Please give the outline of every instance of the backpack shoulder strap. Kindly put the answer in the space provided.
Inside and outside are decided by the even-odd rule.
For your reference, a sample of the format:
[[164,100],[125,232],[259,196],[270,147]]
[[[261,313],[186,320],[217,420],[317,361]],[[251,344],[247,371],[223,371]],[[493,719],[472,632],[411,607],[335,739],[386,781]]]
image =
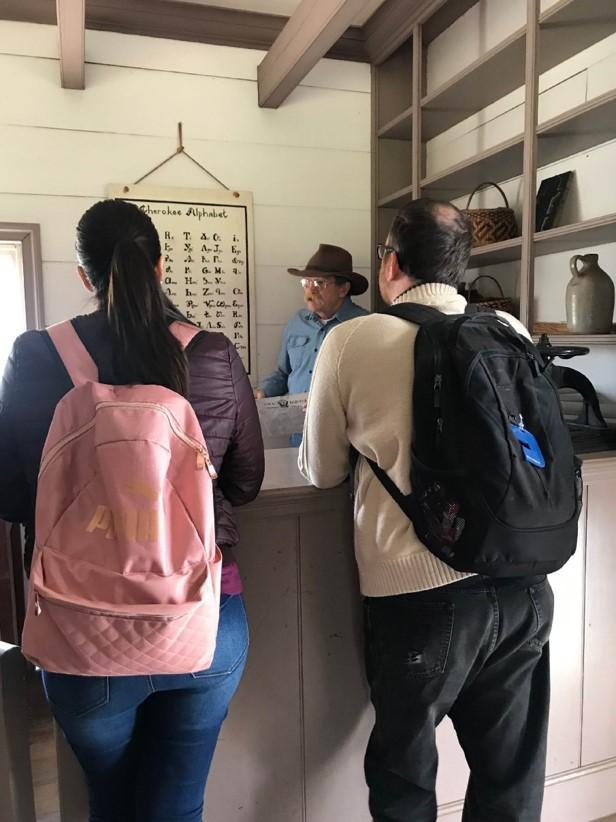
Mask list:
[[395,316],[421,326],[444,319],[446,315],[432,307],[418,303],[399,303],[391,306],[381,313],[388,315]]
[[173,335],[178,341],[185,350],[195,337],[202,332],[201,328],[185,322],[175,321],[169,326],[169,329]]
[[408,495],[403,494],[386,472],[375,462],[365,456],[366,460],[373,472],[389,494],[398,505],[404,514],[410,519],[414,526],[416,522],[420,521],[419,517],[418,504],[415,496],[412,492]]
[[80,338],[71,321],[65,321],[47,328],[47,332],[63,363],[75,387],[88,382],[97,382],[99,378],[98,369],[94,361]]

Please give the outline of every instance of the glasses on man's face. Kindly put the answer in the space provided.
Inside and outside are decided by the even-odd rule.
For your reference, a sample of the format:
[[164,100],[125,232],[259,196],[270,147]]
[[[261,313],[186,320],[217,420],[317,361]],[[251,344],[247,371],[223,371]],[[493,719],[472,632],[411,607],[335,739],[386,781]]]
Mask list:
[[301,285],[304,289],[309,288],[320,291],[326,288],[331,284],[332,280],[322,279],[303,278],[299,281]]
[[378,243],[376,249],[377,259],[381,262],[388,253],[397,253],[396,249],[383,243]]

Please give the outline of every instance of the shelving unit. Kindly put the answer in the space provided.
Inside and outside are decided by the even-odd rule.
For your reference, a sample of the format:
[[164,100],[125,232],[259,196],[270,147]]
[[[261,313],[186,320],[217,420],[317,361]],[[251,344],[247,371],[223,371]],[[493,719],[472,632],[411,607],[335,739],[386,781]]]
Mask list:
[[409,185],[380,199],[378,203],[379,207],[400,208],[413,199],[413,185]]
[[518,135],[512,138],[430,177],[422,179],[421,184],[422,190],[426,195],[449,199],[454,199],[470,191],[482,180],[505,179],[517,176],[522,173],[522,167],[524,143],[523,135]]
[[377,135],[380,138],[384,138],[406,140],[411,140],[412,136],[412,106],[410,106],[386,123],[378,130]]
[[564,158],[587,150],[600,144],[616,138],[616,90],[602,95],[587,102],[544,123],[537,129],[538,143],[538,161],[541,166],[555,162]]
[[[616,213],[540,232],[534,234],[534,253],[536,257],[616,242]],[[471,256],[471,267],[491,266],[506,262],[521,260],[521,237],[509,240],[473,249]]]
[[[537,128],[538,145],[537,160],[540,167],[581,152],[616,138],[616,91],[611,91],[549,120]],[[470,190],[478,179],[506,179],[521,175],[525,134],[520,134],[504,142],[421,181],[421,187],[425,193],[453,199]]]
[[521,254],[521,237],[516,238],[472,249],[470,267],[477,267],[490,266],[513,261],[520,260]]
[[543,73],[603,39],[616,31],[616,9],[613,0],[563,0],[545,11],[540,18],[542,33],[541,48],[539,60],[539,72]]
[[[410,26],[401,27],[403,42],[391,41],[388,56],[373,68],[373,230],[375,242],[383,239],[396,209],[421,195],[450,200],[467,195],[480,181],[523,179],[523,209],[520,223],[521,237],[472,250],[471,267],[484,268],[506,262],[520,262],[520,318],[531,328],[533,324],[534,264],[537,257],[616,241],[616,213],[535,234],[534,223],[537,169],[616,139],[616,89],[539,124],[537,120],[538,76],[616,31],[616,0],[562,0],[540,14],[538,0],[527,0],[527,23],[439,87],[427,93],[425,78],[426,51],[429,44],[477,2],[477,0],[434,0],[414,25],[410,39]],[[516,133],[501,143],[482,149],[467,159],[435,173],[426,174],[426,142],[518,88],[524,89],[525,125],[523,133]],[[587,343],[616,344],[616,335],[584,338]],[[559,340],[582,342],[576,335],[559,335]]]
[[[526,26],[524,26],[469,65],[446,83],[421,100],[424,139],[428,140],[525,84],[524,70],[526,43]],[[613,0],[563,0],[540,15],[542,41],[538,59],[539,74],[545,72],[616,31],[616,18]],[[449,0],[452,5],[450,15],[457,14],[450,23],[475,4],[466,2],[456,4],[456,0]],[[434,39],[434,34],[441,33],[441,27],[431,33],[429,40],[425,35],[428,24],[424,24],[424,47]]]
[[421,103],[423,122],[423,137],[427,140],[448,129],[461,120],[474,114],[524,84],[524,65],[526,29],[522,28],[491,50],[434,92],[424,97]]
[[611,214],[606,216],[552,229],[535,234],[535,256],[542,256],[560,252],[572,251],[577,249],[599,245],[616,241],[616,214]]
[[[582,335],[566,333],[560,333],[550,332],[549,336],[554,345],[590,346],[591,345],[616,345],[616,333],[599,335]],[[541,335],[533,330],[533,339],[536,343]]]

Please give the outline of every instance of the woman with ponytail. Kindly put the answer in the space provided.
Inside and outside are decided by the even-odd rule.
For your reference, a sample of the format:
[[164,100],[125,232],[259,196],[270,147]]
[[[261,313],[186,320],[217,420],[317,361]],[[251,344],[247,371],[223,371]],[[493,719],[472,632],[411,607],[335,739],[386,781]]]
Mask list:
[[[129,202],[110,200],[91,206],[78,222],[76,244],[79,277],[96,299],[96,311],[70,321],[99,370],[99,382],[114,385],[149,384],[168,388],[185,397],[196,411],[218,479],[214,488],[216,541],[223,554],[221,607],[216,650],[211,668],[196,674],[133,676],[81,676],[43,672],[44,689],[51,708],[85,772],[90,796],[90,822],[196,822],[202,820],[205,785],[220,728],[243,671],[248,647],[248,633],[239,573],[232,551],[238,539],[231,508],[249,502],[259,493],[264,467],[263,445],[252,389],[237,352],[225,335],[201,331],[184,350],[168,328],[175,320],[186,321],[162,292],[161,244],[151,218]],[[74,386],[47,332],[31,331],[16,339],[0,390],[0,518],[26,525],[26,571],[32,558],[37,477],[44,443],[57,403]]]

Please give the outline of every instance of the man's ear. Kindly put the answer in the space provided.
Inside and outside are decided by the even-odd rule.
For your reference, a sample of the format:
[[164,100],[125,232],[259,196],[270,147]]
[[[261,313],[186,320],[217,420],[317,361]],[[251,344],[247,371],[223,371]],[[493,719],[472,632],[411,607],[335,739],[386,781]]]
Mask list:
[[81,265],[77,265],[77,271],[79,276],[85,288],[90,292],[94,292],[94,288],[89,279],[84,269]]
[[396,252],[389,252],[384,261],[384,274],[387,282],[396,282],[402,277],[406,276],[399,266],[398,257]]

